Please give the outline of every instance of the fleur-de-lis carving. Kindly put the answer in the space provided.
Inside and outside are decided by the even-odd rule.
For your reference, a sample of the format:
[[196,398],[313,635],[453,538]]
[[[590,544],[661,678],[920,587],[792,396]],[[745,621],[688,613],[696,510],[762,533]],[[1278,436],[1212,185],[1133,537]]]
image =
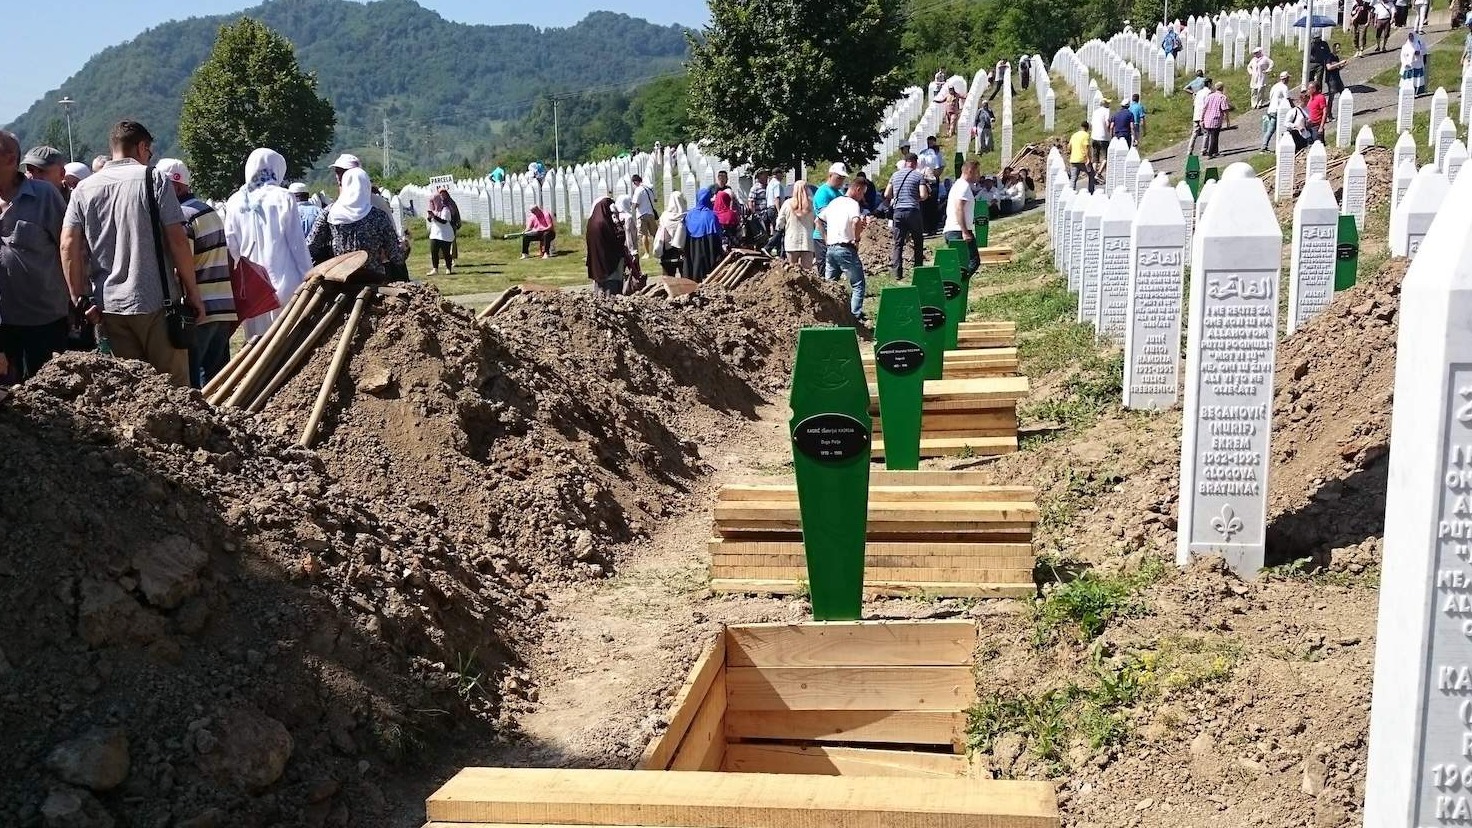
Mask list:
[[1232,536],[1241,532],[1243,528],[1243,522],[1236,514],[1232,506],[1228,504],[1224,504],[1219,515],[1212,519],[1212,527],[1223,536],[1224,541],[1230,542]]

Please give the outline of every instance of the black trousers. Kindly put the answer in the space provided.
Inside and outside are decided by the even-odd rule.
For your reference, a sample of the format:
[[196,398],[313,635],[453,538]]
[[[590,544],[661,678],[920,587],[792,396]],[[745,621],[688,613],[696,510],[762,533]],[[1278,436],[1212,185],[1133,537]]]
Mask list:
[[548,229],[548,230],[531,233],[527,233],[522,236],[522,255],[527,255],[532,243],[539,243],[539,249],[542,254],[546,254],[550,252],[551,243],[556,237],[555,229]]
[[447,266],[453,266],[453,255],[452,248],[453,242],[449,241],[430,240],[432,266],[437,269],[442,258]]
[[917,267],[924,264],[924,240],[925,232],[924,221],[919,210],[914,209],[896,210],[893,216],[891,262],[892,277],[897,281],[904,278],[905,245],[908,241],[913,249],[913,265]]
[[63,317],[57,321],[41,325],[22,325],[0,324],[0,347],[9,363],[9,377],[17,382],[29,379],[55,354],[65,351],[68,345],[69,318]]

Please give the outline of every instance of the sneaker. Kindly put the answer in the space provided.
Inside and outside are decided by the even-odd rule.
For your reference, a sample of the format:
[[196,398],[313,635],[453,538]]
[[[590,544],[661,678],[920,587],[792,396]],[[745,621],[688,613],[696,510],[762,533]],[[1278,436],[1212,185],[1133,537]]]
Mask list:
[[520,257],[521,260],[525,260],[529,258],[530,257],[526,254],[521,254]]
[[438,268],[433,268],[427,272],[426,277],[438,275]]
[[550,254],[544,254],[546,253],[542,254],[540,258],[544,260],[548,260],[551,258]]

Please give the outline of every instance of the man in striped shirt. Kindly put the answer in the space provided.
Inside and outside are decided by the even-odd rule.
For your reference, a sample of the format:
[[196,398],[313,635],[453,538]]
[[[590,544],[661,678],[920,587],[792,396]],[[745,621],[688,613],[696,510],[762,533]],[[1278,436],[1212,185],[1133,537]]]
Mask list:
[[230,337],[237,324],[231,280],[231,270],[223,223],[219,213],[192,193],[190,172],[182,160],[167,158],[157,162],[156,167],[172,184],[183,212],[185,232],[192,245],[195,276],[206,314],[197,320],[195,343],[189,351],[189,379],[194,388],[202,388],[228,363]]

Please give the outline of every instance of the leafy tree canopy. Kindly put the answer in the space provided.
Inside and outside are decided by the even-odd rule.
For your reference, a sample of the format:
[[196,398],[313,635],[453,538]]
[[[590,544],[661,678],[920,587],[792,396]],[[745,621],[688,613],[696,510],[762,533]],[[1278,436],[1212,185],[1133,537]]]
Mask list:
[[286,158],[288,178],[299,178],[331,145],[336,119],[332,104],[317,94],[317,78],[300,70],[291,43],[255,19],[247,18],[221,27],[212,55],[194,73],[184,99],[179,131],[197,191],[219,198],[241,184],[246,157],[259,146],[274,149]]
[[689,68],[689,105],[694,132],[708,140],[714,152],[736,164],[787,167],[834,158],[856,165],[871,160],[883,112],[908,83],[903,68],[909,64],[903,41],[906,21],[905,0],[712,0],[711,21],[700,41],[692,38]]

